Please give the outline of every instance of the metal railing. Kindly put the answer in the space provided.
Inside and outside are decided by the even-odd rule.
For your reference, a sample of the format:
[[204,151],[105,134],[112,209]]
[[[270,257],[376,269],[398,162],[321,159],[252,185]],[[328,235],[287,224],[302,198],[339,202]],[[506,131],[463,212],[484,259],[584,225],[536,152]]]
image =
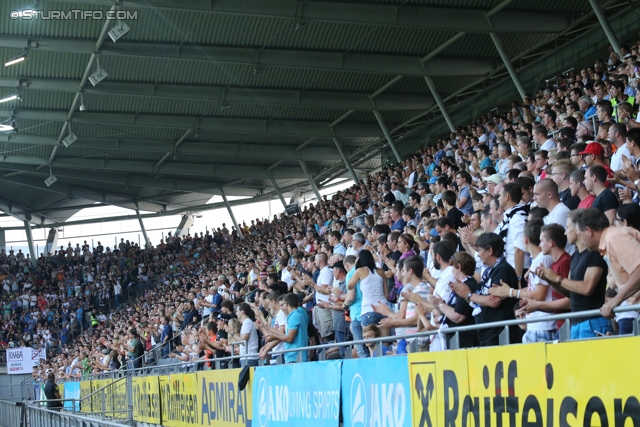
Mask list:
[[15,402],[0,401],[0,427],[107,427],[130,427],[130,425],[84,416],[62,411],[51,410],[37,405],[42,402],[34,402],[27,404],[23,402],[13,403]]
[[[402,340],[402,339],[411,340],[408,347],[410,352],[417,352],[417,338],[426,338],[437,335],[453,334],[450,343],[451,350],[459,348],[459,333],[464,332],[485,329],[502,328],[499,338],[499,345],[509,345],[509,326],[522,325],[547,321],[567,320],[559,332],[559,342],[570,340],[571,319],[600,318],[600,310],[583,311],[550,315],[541,317],[518,319],[448,328],[441,330],[434,330],[409,334],[374,338],[337,343],[332,343],[268,352],[270,357],[266,359],[259,359],[259,353],[238,355],[222,358],[205,359],[194,362],[185,362],[169,364],[151,368],[141,368],[125,371],[124,374],[136,376],[141,375],[163,375],[178,371],[177,367],[184,368],[188,364],[197,369],[197,364],[210,363],[217,369],[221,369],[223,363],[239,360],[239,365],[243,366],[248,359],[259,360],[259,365],[269,365],[274,358],[276,364],[284,364],[284,355],[288,353],[297,353],[296,362],[302,362],[302,352],[317,352],[318,360],[326,360],[326,349],[346,347],[345,358],[351,358],[351,350],[354,346],[372,343],[384,343]],[[614,313],[620,313],[632,311],[640,311],[640,304],[625,306],[614,308]],[[640,335],[640,317],[634,320],[633,329],[635,335]],[[380,356],[382,351],[382,345],[377,345],[375,351],[374,356]],[[599,337],[593,339],[615,338],[619,336]],[[192,372],[191,368],[185,372]]]

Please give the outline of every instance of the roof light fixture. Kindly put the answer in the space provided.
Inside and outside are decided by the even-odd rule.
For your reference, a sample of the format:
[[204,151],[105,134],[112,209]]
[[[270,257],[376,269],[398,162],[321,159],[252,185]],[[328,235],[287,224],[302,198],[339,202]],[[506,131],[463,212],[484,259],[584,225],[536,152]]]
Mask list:
[[28,49],[26,49],[20,53],[12,58],[4,64],[6,68],[7,67],[20,63],[28,59]]
[[17,126],[16,122],[14,118],[10,118],[0,124],[0,132],[13,132],[17,130]]
[[93,84],[91,85],[95,86],[107,77],[108,75],[105,70],[101,68],[100,61],[100,54],[96,54],[96,63],[97,65],[96,70],[93,74],[89,76],[89,81]]
[[20,92],[21,91],[17,90],[12,93],[8,95],[1,98],[0,99],[0,103],[11,102],[9,101],[16,100],[21,100]]
[[80,93],[81,99],[80,105],[79,107],[79,111],[83,112],[86,111],[86,107],[84,103],[84,97],[82,92]]

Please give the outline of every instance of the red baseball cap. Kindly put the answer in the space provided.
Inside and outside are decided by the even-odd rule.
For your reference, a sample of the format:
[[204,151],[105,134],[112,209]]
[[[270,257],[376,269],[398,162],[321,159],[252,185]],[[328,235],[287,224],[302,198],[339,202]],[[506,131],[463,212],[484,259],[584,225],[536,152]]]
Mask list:
[[592,143],[588,143],[584,151],[583,151],[578,154],[583,155],[590,154],[596,156],[600,156],[600,157],[604,156],[604,150],[601,144],[597,142],[590,142]]

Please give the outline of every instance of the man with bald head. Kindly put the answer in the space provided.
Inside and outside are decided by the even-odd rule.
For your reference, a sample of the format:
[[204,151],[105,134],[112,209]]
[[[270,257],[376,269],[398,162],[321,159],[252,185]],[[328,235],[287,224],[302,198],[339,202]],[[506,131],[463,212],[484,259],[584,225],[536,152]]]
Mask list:
[[536,183],[534,187],[534,201],[536,201],[539,207],[545,208],[550,212],[544,219],[545,225],[554,223],[566,227],[567,218],[570,210],[564,203],[562,203],[559,197],[558,185],[553,180],[546,178]]

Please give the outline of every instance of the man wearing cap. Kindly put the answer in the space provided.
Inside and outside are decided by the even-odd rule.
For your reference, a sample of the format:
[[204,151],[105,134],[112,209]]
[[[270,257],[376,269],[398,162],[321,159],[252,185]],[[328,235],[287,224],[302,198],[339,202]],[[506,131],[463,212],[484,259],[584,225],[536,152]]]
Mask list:
[[486,181],[486,188],[487,192],[491,195],[495,195],[497,194],[496,190],[496,186],[502,183],[503,181],[503,177],[499,174],[496,173],[491,175],[487,177],[482,178],[485,183]]
[[592,142],[588,142],[584,150],[579,153],[583,158],[587,168],[593,165],[599,165],[605,168],[609,177],[611,178],[614,176],[613,172],[605,162],[604,159],[604,150],[601,144],[595,141],[590,141]]

